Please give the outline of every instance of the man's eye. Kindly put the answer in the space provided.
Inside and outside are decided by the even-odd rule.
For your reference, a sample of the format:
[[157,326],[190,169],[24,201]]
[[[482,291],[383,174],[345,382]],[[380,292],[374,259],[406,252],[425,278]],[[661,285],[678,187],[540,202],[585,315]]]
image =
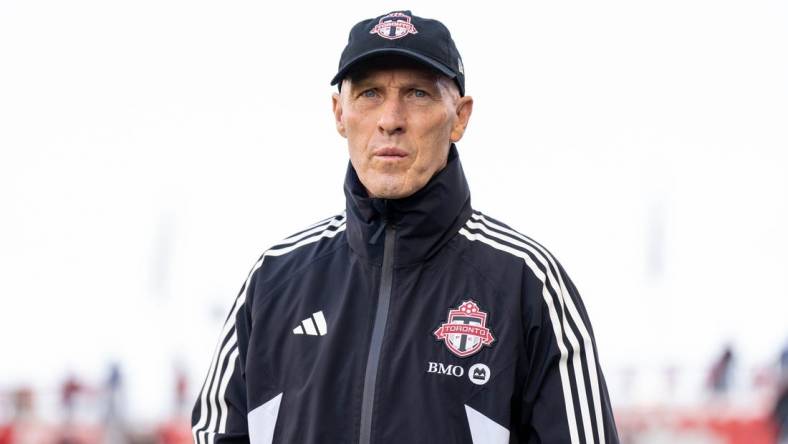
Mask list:
[[372,98],[376,96],[376,92],[372,89],[370,89],[363,91],[362,94],[363,97]]
[[414,89],[414,95],[417,97],[427,97],[428,95],[428,93],[426,91],[418,89]]

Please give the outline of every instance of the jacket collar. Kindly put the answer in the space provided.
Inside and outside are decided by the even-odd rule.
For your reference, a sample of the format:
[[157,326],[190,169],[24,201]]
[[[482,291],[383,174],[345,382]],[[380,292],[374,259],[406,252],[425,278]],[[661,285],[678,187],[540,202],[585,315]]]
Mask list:
[[440,171],[421,189],[412,195],[401,199],[391,199],[369,198],[350,162],[347,170],[344,189],[347,209],[347,235],[350,246],[357,254],[376,263],[381,263],[383,248],[383,228],[387,222],[395,227],[397,233],[394,258],[395,267],[426,261],[454,236],[470,215],[470,191],[459,158],[456,147],[453,143],[450,148],[447,165]]

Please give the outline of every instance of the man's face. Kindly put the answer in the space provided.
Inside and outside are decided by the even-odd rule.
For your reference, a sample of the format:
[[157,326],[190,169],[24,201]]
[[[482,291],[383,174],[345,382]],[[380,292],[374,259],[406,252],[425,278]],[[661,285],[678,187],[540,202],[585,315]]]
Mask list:
[[333,95],[332,101],[338,133],[347,138],[351,163],[370,196],[393,199],[407,197],[422,188],[432,176],[446,165],[450,143],[461,140],[472,110],[472,97],[461,97],[450,79],[436,75],[429,71],[415,66],[366,70],[363,75],[343,81],[341,93]]

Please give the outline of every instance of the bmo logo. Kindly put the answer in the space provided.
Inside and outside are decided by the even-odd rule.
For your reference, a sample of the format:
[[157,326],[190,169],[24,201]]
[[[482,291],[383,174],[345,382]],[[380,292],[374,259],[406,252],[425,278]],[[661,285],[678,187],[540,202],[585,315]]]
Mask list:
[[[449,376],[459,378],[463,377],[466,373],[465,369],[461,365],[446,364],[435,362],[428,362],[427,373]],[[471,366],[467,373],[468,378],[474,385],[483,385],[487,383],[491,376],[490,368],[486,365],[482,363],[478,363]]]
[[482,363],[479,363],[472,365],[468,372],[468,376],[471,382],[477,385],[484,385],[489,381],[490,377],[490,370],[488,366]]
[[427,373],[433,373],[451,376],[460,377],[464,376],[464,368],[460,366],[451,364],[447,365],[440,363],[432,362],[428,362],[428,368]]

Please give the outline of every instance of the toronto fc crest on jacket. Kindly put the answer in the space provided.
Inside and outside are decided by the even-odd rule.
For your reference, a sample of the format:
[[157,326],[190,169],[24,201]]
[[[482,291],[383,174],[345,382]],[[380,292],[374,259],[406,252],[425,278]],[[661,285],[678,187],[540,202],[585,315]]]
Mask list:
[[191,418],[195,444],[236,443],[275,444],[357,444],[430,443],[453,444],[560,443],[581,444],[618,443],[618,439],[591,327],[579,293],[558,261],[543,246],[502,223],[470,207],[470,194],[455,146],[451,147],[448,163],[425,187],[405,199],[389,200],[369,198],[350,164],[345,179],[346,211],[301,230],[267,249],[255,264],[232,304]]
[[434,332],[437,339],[445,341],[450,351],[460,357],[468,357],[481,350],[482,345],[490,346],[494,339],[490,331],[486,326],[487,314],[479,309],[478,305],[474,302],[469,300],[462,303],[457,309],[449,311],[447,322]]

